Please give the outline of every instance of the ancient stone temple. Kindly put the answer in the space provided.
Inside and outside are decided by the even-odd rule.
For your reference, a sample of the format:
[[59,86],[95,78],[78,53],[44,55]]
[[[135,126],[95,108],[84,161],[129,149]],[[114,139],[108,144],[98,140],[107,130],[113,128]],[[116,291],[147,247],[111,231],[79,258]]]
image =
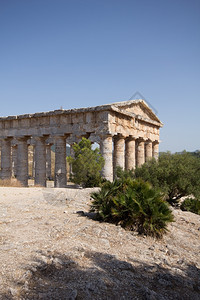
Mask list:
[[149,107],[144,100],[130,100],[132,101],[119,102],[111,104],[94,107],[66,110],[58,110],[47,112],[5,117],[0,117],[0,138],[1,160],[1,167],[0,174],[2,179],[10,178],[14,176],[20,181],[23,186],[28,186],[28,166],[29,160],[28,151],[29,147],[33,147],[34,180],[36,185],[45,186],[47,178],[51,177],[51,146],[54,145],[55,151],[55,187],[66,187],[66,144],[72,146],[75,142],[79,142],[82,137],[89,138],[92,143],[98,143],[105,162],[102,173],[105,178],[112,181],[116,166],[120,166],[126,169],[131,169],[141,165],[146,161],[152,157],[158,158],[159,144],[159,130],[162,124],[158,118]]

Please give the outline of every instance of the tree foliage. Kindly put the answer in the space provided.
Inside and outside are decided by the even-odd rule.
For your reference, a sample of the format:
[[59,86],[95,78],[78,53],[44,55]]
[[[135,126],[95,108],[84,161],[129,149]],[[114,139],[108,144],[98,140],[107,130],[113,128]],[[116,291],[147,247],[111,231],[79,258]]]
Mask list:
[[180,208],[184,211],[189,211],[200,215],[200,200],[192,198],[186,198],[182,203],[180,206]]
[[197,197],[200,195],[200,158],[184,151],[185,152],[172,154],[169,152],[161,154],[157,162],[153,159],[145,164],[139,168],[136,168],[135,173],[136,178],[141,178],[145,181],[150,182],[154,187],[162,189],[165,195],[165,198],[172,204],[177,203],[180,198],[192,194]]
[[73,145],[74,155],[74,157],[69,156],[68,160],[71,164],[72,166],[72,171],[71,178],[72,182],[73,182],[80,185],[84,187],[90,187],[99,186],[102,180],[100,172],[104,164],[104,160],[102,156],[99,151],[99,147],[93,150],[92,147],[91,141],[85,138],[81,138],[83,139],[77,144],[77,143]]
[[96,212],[98,220],[101,220],[118,224],[125,228],[138,231],[137,233],[160,237],[167,231],[167,223],[173,221],[173,215],[166,202],[162,200],[162,196],[158,190],[153,188],[150,184],[140,179],[135,180],[131,178],[128,173],[125,174],[121,173],[122,177],[119,177],[112,182],[107,182],[103,184],[99,192],[92,193],[91,197],[93,199],[91,207],[91,211]]

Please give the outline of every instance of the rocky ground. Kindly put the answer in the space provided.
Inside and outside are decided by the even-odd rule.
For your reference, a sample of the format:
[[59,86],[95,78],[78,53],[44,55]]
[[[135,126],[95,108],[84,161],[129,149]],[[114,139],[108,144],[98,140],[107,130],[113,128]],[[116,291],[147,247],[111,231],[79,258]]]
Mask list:
[[77,189],[69,188],[65,189],[43,188],[8,188],[0,187],[0,299],[99,299],[186,299],[191,300],[200,299],[200,216],[191,213],[178,210],[173,211],[176,221],[169,226],[169,233],[161,240],[156,240],[152,238],[139,236],[135,233],[126,231],[119,226],[106,223],[100,223],[92,219],[92,215],[88,214],[91,189]]

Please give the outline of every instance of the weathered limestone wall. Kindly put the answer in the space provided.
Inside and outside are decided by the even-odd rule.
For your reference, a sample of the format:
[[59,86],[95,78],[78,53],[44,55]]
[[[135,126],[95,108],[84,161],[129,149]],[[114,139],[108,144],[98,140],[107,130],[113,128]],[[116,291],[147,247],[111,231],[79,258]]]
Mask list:
[[102,173],[106,179],[112,180],[117,166],[128,169],[132,169],[137,165],[141,165],[153,156],[157,159],[159,151],[159,130],[162,125],[160,121],[143,100],[134,100],[90,108],[67,110],[59,110],[50,112],[0,118],[0,122],[1,178],[9,178],[14,175],[25,187],[28,183],[28,166],[30,159],[28,155],[28,147],[30,144],[33,150],[32,161],[32,175],[35,179],[35,185],[46,186],[46,179],[51,177],[51,147],[54,143],[55,149],[55,187],[66,187],[66,143],[70,145],[81,140],[83,136],[99,144],[105,163]]

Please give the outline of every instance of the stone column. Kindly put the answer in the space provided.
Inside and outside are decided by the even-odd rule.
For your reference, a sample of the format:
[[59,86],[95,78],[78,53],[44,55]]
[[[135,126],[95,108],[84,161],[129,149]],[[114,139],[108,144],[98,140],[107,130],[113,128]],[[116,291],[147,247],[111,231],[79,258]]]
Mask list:
[[160,142],[157,141],[153,142],[153,157],[157,160],[158,160],[159,152],[159,143]]
[[32,161],[32,178],[35,178],[35,145],[33,145]]
[[35,140],[36,140],[35,151],[35,185],[44,186],[45,188],[46,184],[46,145],[45,143],[46,137],[36,137]]
[[152,147],[152,143],[149,139],[145,144],[145,160],[146,162],[151,159],[152,159],[152,149],[153,151]]
[[114,177],[115,175],[117,165],[123,169],[124,169],[125,159],[125,138],[121,136],[118,136],[114,138],[114,148],[113,161]]
[[52,144],[48,144],[47,146],[46,144],[46,175],[47,179],[51,180],[52,179],[51,172],[51,148]]
[[145,160],[145,156],[144,145],[144,140],[140,139],[138,139],[137,144],[137,166],[140,167],[143,163],[144,165]]
[[106,135],[108,136],[103,136],[101,140],[100,146],[100,150],[105,162],[104,166],[102,170],[102,176],[106,179],[110,181],[113,181],[113,167],[112,150],[112,136],[110,135]]
[[[73,148],[73,144],[71,144],[70,147],[70,155],[73,159],[75,156],[75,154]],[[70,177],[73,173],[72,166],[71,162],[69,165],[69,171],[68,178],[70,181]]]
[[1,148],[2,150],[1,143],[1,139],[0,142],[0,179],[1,177]]
[[1,177],[2,179],[6,179],[11,178],[12,172],[11,152],[11,139],[9,138],[4,138],[6,139],[2,139],[1,156]]
[[24,137],[16,139],[18,140],[17,153],[17,179],[21,184],[23,186],[28,186],[28,147],[27,142],[28,138]]
[[61,136],[57,136],[55,140],[55,179],[54,186],[59,188],[63,188],[66,187],[66,137]]
[[125,169],[128,170],[134,169],[135,167],[136,162],[135,161],[135,139],[130,137],[130,138],[127,139],[125,145]]
[[17,145],[13,145],[12,148],[12,176],[15,177],[17,176]]

